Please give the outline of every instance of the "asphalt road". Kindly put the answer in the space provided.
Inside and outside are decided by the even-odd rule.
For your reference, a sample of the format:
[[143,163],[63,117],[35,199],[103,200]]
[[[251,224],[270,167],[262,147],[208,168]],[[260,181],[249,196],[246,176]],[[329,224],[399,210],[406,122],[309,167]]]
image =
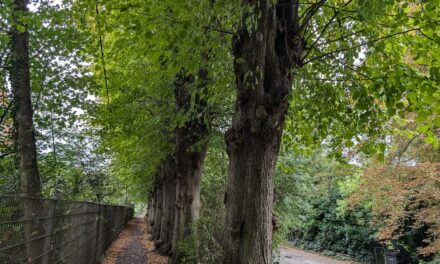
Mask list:
[[348,264],[353,262],[344,261],[341,261],[326,257],[321,256],[300,250],[295,248],[287,247],[282,247],[280,251],[281,255],[281,263],[284,264]]

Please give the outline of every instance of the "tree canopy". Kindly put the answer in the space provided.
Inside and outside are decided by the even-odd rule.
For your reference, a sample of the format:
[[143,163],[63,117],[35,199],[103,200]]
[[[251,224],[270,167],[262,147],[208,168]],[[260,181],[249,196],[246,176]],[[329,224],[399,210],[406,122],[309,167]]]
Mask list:
[[[29,124],[16,117],[22,111],[16,79],[25,68],[17,63],[17,36],[28,36],[29,81],[32,128],[36,141],[39,187],[43,196],[104,202],[149,204],[147,209],[157,247],[172,258],[171,263],[272,263],[272,254],[285,238],[294,239],[298,245],[319,250],[333,250],[371,261],[373,248],[379,245],[405,247],[416,261],[432,261],[440,250],[438,157],[440,117],[440,71],[439,0],[312,0],[215,0],[143,0],[25,1],[22,9],[17,9],[19,0],[7,0],[0,3],[0,193],[17,193],[24,184],[24,169],[16,163],[31,154],[22,152],[20,125]],[[329,235],[339,239],[326,241]]]

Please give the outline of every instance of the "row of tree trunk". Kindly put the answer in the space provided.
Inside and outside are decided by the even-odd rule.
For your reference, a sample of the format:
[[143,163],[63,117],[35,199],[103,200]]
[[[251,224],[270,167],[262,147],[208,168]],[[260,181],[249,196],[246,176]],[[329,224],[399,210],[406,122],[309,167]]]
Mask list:
[[[165,158],[157,172],[153,191],[150,196],[148,218],[152,227],[152,236],[158,253],[171,256],[170,263],[181,263],[183,258],[189,255],[198,257],[196,239],[196,229],[194,225],[199,215],[200,205],[200,185],[203,163],[206,155],[207,147],[206,140],[209,132],[210,124],[206,121],[207,103],[203,95],[206,91],[208,72],[202,68],[197,75],[192,74],[188,75],[182,74],[178,75],[174,84],[175,98],[175,111],[177,116],[190,112],[203,114],[201,119],[198,115],[189,114],[186,121],[175,129],[172,142],[174,142],[174,152]],[[191,249],[191,253],[183,250],[183,243],[188,244],[184,248]]]
[[[301,28],[298,17],[299,1],[293,0],[280,0],[276,5],[268,1],[258,1],[243,1],[245,5],[251,6],[254,11],[244,16],[242,26],[233,39],[233,54],[236,62],[234,66],[237,90],[237,97],[232,125],[225,136],[229,161],[229,182],[225,199],[227,211],[226,222],[225,263],[235,264],[246,263],[272,263],[272,247],[274,187],[274,172],[288,106],[288,96],[291,90],[293,77],[292,67],[301,67],[301,54],[304,49]],[[206,144],[196,150],[189,150],[204,137],[193,137],[191,141],[184,138],[201,132],[200,127],[188,121],[184,127],[176,130],[175,180],[174,184],[176,192],[167,184],[173,182],[168,180],[169,174],[158,174],[153,197],[154,219],[151,219],[155,230],[155,239],[166,245],[170,236],[161,236],[159,230],[168,228],[160,218],[169,216],[169,206],[175,206],[174,217],[175,217],[172,244],[172,263],[179,263],[179,254],[176,250],[176,243],[193,235],[191,225],[198,215],[199,203],[199,191],[201,170],[206,150]],[[176,106],[179,110],[189,97],[181,96],[183,86],[176,85]],[[248,17],[259,13],[257,28],[250,33],[245,22]],[[171,197],[176,198],[174,205],[169,205]],[[249,80],[249,76],[255,76],[255,80]]]
[[[292,87],[292,67],[301,67],[301,55],[304,48],[298,16],[299,0],[280,0],[276,5],[268,1],[244,1],[244,5],[250,5],[254,11],[243,17],[243,24],[233,40],[233,53],[236,62],[234,66],[236,78],[237,97],[232,125],[225,136],[229,161],[229,182],[225,199],[227,211],[226,222],[225,263],[233,264],[248,263],[272,263],[272,247],[274,187],[274,172],[288,106],[288,96]],[[197,218],[200,205],[199,193],[201,170],[206,150],[206,145],[192,149],[203,137],[202,127],[192,120],[176,130],[176,150],[173,163],[167,159],[157,177],[152,201],[153,215],[150,219],[154,228],[154,239],[168,250],[171,241],[171,249],[172,259],[171,263],[179,263],[180,253],[176,249],[177,243],[194,235],[193,222]],[[185,85],[176,85],[176,110],[181,111],[190,100],[189,95],[185,93]],[[259,13],[257,28],[250,33],[245,23],[247,16],[254,16]],[[171,240],[169,223],[170,207],[175,207],[173,236]],[[167,169],[171,163],[175,166],[173,174]],[[255,80],[248,80],[251,75],[255,76]],[[193,245],[196,250],[197,257],[197,245]]]
[[[299,23],[298,12],[299,0],[279,0],[275,5],[272,1],[260,0],[243,0],[243,4],[249,6],[252,11],[244,15],[243,24],[233,39],[234,68],[236,77],[237,97],[231,129],[225,135],[229,160],[229,183],[225,200],[227,209],[226,226],[226,263],[272,263],[272,230],[273,176],[285,118],[288,107],[288,97],[292,84],[291,67],[301,65],[301,59],[304,29]],[[205,140],[209,132],[209,124],[202,118],[192,115],[184,124],[176,128],[174,137],[175,145],[174,152],[167,157],[158,171],[149,211],[149,217],[153,227],[153,237],[160,251],[166,254],[171,254],[171,263],[180,263],[185,253],[179,249],[179,244],[187,242],[196,241],[194,223],[198,216],[200,205],[200,179],[207,146]],[[30,90],[28,35],[27,26],[23,19],[28,12],[28,0],[13,0],[13,24],[11,32],[12,62],[10,75],[14,97],[14,126],[16,130],[16,147],[23,194],[30,196],[39,196],[41,191],[38,172]],[[196,113],[206,113],[207,103],[189,88],[197,87],[199,95],[203,94],[207,84],[207,70],[201,70],[197,75],[177,75],[175,86],[175,105],[177,113],[192,111]],[[30,206],[25,213],[27,218],[35,215],[37,206]],[[249,30],[245,22],[257,20],[255,29]],[[29,225],[26,231],[30,239],[34,227]],[[32,249],[38,249],[38,245],[28,247],[28,255],[32,257]],[[191,101],[195,101],[195,109],[190,109]],[[197,257],[197,245],[194,244],[195,253]]]

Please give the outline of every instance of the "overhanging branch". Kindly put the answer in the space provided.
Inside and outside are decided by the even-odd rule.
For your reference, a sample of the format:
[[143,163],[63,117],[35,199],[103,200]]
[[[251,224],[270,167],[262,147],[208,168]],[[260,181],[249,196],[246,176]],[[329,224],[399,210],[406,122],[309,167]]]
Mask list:
[[[338,10],[335,10],[333,15],[325,25],[324,27],[309,49],[307,51],[303,58],[300,60],[302,61],[307,57],[310,52],[312,48],[314,48],[316,44],[317,44],[328,28],[333,22],[340,12],[339,8]],[[352,0],[348,0],[341,8],[343,8],[345,7],[352,2]]]
[[405,34],[413,31],[417,31],[421,29],[419,28],[413,28],[415,29],[410,29],[403,31],[398,32],[374,39],[370,41],[363,42],[357,45],[355,45],[351,47],[343,48],[332,51],[326,53],[322,53],[322,54],[311,59],[305,62],[304,61],[304,65],[322,58],[338,53],[342,52],[365,46],[379,41],[399,35]]

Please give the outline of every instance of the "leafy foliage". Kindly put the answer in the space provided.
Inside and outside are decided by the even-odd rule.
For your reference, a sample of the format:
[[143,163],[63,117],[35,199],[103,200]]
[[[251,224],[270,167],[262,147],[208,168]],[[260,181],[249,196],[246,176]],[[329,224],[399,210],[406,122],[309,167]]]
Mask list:
[[370,225],[371,212],[369,208],[360,206],[353,211],[349,211],[345,201],[347,196],[351,194],[353,187],[357,187],[357,167],[338,161],[334,158],[328,158],[326,152],[321,150],[314,153],[310,156],[299,156],[294,157],[281,155],[276,181],[277,194],[276,211],[281,220],[281,226],[276,236],[282,239],[287,238],[297,245],[311,250],[324,251],[347,254],[363,262],[370,262],[374,259],[373,250],[376,244],[375,227]]
[[[420,252],[414,258],[429,260],[440,250],[438,131],[440,124],[440,73],[439,0],[422,1],[410,0],[335,0],[331,1],[301,1],[300,18],[305,26],[301,31],[305,48],[298,66],[292,70],[294,80],[275,181],[276,198],[275,245],[279,245],[287,235],[306,248],[343,252],[364,260],[371,260],[371,249],[376,243],[376,231],[380,240],[389,242],[395,240],[409,250]],[[173,132],[189,120],[210,117],[211,133],[207,158],[202,180],[202,207],[200,220],[196,225],[203,263],[221,263],[224,210],[223,195],[227,176],[227,163],[223,134],[231,124],[235,96],[234,65],[245,63],[242,58],[234,58],[230,48],[243,16],[247,32],[255,32],[259,15],[252,7],[233,0],[212,1],[208,0],[153,0],[53,1],[46,0],[32,3],[29,17],[32,96],[38,141],[39,161],[45,196],[112,202],[145,201],[157,171],[165,156],[173,151]],[[0,193],[16,193],[19,189],[14,152],[10,86],[7,71],[10,61],[10,27],[15,26],[11,20],[11,0],[0,1]],[[174,109],[174,87],[177,74],[196,74],[202,68],[208,69],[209,87],[206,94],[197,94],[208,99],[207,113],[198,113],[192,101],[188,110],[179,112]],[[366,159],[360,152],[378,157],[379,161]],[[255,77],[256,72],[248,71],[246,77]],[[188,248],[189,258],[194,258],[192,248]],[[190,93],[198,93],[194,83]],[[348,166],[347,159],[357,164]]]
[[439,180],[438,151],[433,149],[432,145],[427,145],[424,137],[416,136],[410,139],[396,135],[391,140],[394,144],[395,148],[388,153],[386,163],[378,165],[373,162],[364,171],[363,180],[358,191],[352,194],[353,203],[359,203],[368,201],[374,214],[374,224],[380,228],[379,239],[389,243],[396,241],[400,242],[410,252],[416,257],[424,256],[428,257],[440,251],[439,200],[438,193],[440,189]]

